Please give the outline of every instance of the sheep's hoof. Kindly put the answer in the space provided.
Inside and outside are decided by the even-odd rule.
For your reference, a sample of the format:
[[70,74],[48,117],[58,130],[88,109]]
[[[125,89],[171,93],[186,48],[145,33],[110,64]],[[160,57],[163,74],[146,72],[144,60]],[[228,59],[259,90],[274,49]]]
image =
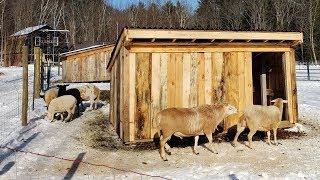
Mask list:
[[169,150],[167,153],[168,155],[172,155],[172,154]]
[[164,159],[164,161],[169,161],[166,159]]
[[274,143],[275,146],[278,146],[280,144],[278,143]]
[[237,142],[233,142],[230,144],[234,147],[237,147],[238,143]]
[[220,154],[218,152],[214,152],[214,154]]

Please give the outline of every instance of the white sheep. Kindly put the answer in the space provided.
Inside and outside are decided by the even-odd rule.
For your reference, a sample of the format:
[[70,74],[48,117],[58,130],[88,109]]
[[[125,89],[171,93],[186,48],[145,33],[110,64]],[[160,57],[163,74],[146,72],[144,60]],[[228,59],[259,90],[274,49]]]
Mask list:
[[89,85],[85,85],[78,88],[81,94],[81,96],[82,100],[86,101],[90,101],[90,110],[95,109],[97,109],[97,104],[100,98],[100,90],[97,86],[90,84]]
[[58,89],[56,88],[50,88],[52,89],[47,90],[44,95],[44,99],[47,109],[48,109],[50,102],[54,99],[58,97]]
[[269,106],[255,105],[248,107],[244,110],[243,114],[240,118],[238,123],[237,124],[237,132],[233,141],[233,145],[235,146],[239,143],[237,141],[240,134],[247,126],[250,130],[250,131],[248,135],[249,147],[252,148],[252,138],[254,134],[258,131],[267,131],[268,141],[267,141],[269,145],[271,144],[270,139],[271,132],[269,131],[273,130],[274,138],[274,142],[276,146],[277,144],[277,130],[280,124],[282,118],[283,108],[283,103],[287,103],[287,101],[280,98],[273,100],[274,105]]
[[[195,154],[198,154],[197,150],[199,135],[205,134],[208,139],[210,144],[212,143],[212,134],[215,130],[221,121],[228,116],[237,112],[236,108],[230,105],[221,103],[209,105],[203,105],[198,107],[190,108],[170,108],[163,110],[158,113],[156,117],[159,123],[158,132],[160,136],[160,155],[163,160],[167,160],[165,153],[165,148],[169,152],[170,147],[166,142],[171,138],[172,134],[180,138],[185,137],[195,136],[194,151]],[[217,153],[217,152],[213,147],[212,152]]]
[[[68,114],[68,115],[65,119],[66,122],[69,122],[73,116],[74,115],[77,104],[77,101],[75,97],[70,95],[66,95],[55,98],[51,101],[49,105],[47,115],[48,119],[52,122],[54,121],[54,117],[55,113],[60,113],[67,112]],[[64,120],[61,114],[62,120],[63,122]]]

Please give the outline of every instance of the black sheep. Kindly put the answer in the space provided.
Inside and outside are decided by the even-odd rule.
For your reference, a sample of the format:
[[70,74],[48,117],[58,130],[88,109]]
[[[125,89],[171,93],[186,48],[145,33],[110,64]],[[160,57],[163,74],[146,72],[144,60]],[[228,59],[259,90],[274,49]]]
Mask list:
[[75,88],[72,88],[67,90],[66,87],[70,85],[57,85],[57,86],[59,90],[58,91],[58,97],[65,95],[71,95],[75,97],[77,101],[77,107],[78,117],[80,114],[79,104],[82,104],[83,107],[82,101],[81,94],[79,90]]

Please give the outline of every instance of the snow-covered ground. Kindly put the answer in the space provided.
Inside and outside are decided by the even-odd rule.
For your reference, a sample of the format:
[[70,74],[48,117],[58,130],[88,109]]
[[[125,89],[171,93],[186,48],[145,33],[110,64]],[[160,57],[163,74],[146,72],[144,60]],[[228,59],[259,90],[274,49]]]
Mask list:
[[[305,132],[307,136],[294,136],[280,139],[280,146],[267,145],[263,140],[254,142],[254,150],[248,148],[244,145],[234,148],[229,142],[222,142],[215,145],[220,154],[213,154],[205,148],[199,147],[200,155],[194,155],[190,147],[174,147],[168,162],[164,162],[160,159],[158,150],[133,150],[122,148],[116,149],[98,149],[87,146],[84,142],[84,136],[89,130],[85,128],[88,122],[94,122],[105,118],[109,110],[108,104],[97,111],[86,111],[78,118],[68,123],[58,121],[51,123],[45,120],[43,116],[45,111],[43,100],[37,100],[35,104],[35,111],[29,111],[29,125],[22,129],[20,125],[20,93],[22,85],[21,76],[21,68],[0,68],[4,75],[0,75],[0,113],[1,147],[8,147],[0,149],[0,179],[59,179],[72,177],[76,179],[158,179],[166,178],[171,179],[268,179],[276,177],[284,179],[320,179],[320,99],[319,95],[320,87],[320,82],[314,81],[298,81],[299,118],[301,122],[287,131],[300,131]],[[106,84],[98,84],[100,88],[105,89],[110,87]],[[59,78],[55,69],[53,75],[55,79]],[[33,77],[30,72],[30,83]],[[9,149],[14,149],[19,152],[15,152]],[[32,93],[32,85],[30,95],[30,100]],[[29,71],[32,72],[32,66]],[[80,85],[76,84],[72,87]]]

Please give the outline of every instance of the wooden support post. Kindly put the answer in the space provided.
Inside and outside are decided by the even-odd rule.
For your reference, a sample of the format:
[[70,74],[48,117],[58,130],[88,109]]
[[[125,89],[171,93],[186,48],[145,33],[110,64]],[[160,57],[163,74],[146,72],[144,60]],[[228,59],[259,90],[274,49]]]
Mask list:
[[261,93],[261,99],[262,105],[267,106],[267,85],[266,78],[266,74],[261,74],[260,77]]
[[40,71],[41,65],[41,56],[40,49],[39,47],[35,47],[34,50],[34,62],[35,60],[34,65],[34,98],[36,99],[40,98],[40,93],[41,89],[40,84],[41,86],[41,69]]
[[21,116],[22,126],[27,126],[27,121],[28,103],[28,53],[28,46],[23,46],[22,55],[23,73],[23,84],[22,101],[22,114]]

